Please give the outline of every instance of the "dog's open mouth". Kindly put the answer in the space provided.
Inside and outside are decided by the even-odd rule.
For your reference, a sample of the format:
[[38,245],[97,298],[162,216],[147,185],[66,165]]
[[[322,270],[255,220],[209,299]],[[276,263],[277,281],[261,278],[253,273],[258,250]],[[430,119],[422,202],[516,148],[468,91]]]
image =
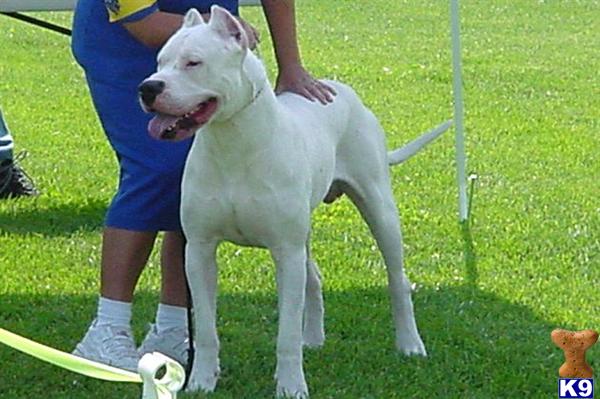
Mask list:
[[180,140],[191,136],[201,127],[208,122],[217,109],[218,103],[216,97],[212,97],[201,103],[193,110],[181,116],[177,116],[159,113],[148,123],[148,130],[151,136],[157,139],[174,140]]

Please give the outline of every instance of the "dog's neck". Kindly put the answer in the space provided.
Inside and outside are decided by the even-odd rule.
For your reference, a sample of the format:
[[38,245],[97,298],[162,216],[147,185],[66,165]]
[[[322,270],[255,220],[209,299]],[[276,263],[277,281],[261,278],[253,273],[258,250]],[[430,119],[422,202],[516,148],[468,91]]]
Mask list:
[[266,90],[270,89],[270,84],[266,81],[259,86],[253,88],[253,95],[250,101],[239,110],[236,115],[244,113],[246,109],[252,106],[258,99],[261,94]]
[[244,84],[251,88],[252,94],[252,98],[240,109],[236,113],[233,117],[236,118],[242,118],[257,105],[259,98],[264,94],[273,93],[273,90],[269,82],[263,63],[254,53],[249,50],[247,51],[242,68],[243,80]]
[[244,88],[241,92],[251,93],[251,96],[246,98],[240,108],[229,119],[211,124],[207,136],[211,136],[210,142],[219,146],[222,151],[235,152],[242,150],[249,151],[269,140],[274,130],[275,119],[279,105],[272,87],[268,79],[262,62],[249,50],[243,65],[243,81]]

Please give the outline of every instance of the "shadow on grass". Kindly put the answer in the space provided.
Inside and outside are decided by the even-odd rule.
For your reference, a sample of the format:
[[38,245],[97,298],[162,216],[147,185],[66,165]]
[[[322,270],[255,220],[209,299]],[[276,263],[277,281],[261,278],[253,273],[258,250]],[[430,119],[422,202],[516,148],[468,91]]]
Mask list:
[[[549,333],[556,326],[540,318],[527,308],[491,294],[466,286],[418,289],[414,296],[418,324],[429,353],[429,358],[405,358],[394,351],[392,326],[387,290],[383,287],[332,292],[325,291],[327,342],[321,350],[305,350],[305,373],[313,398],[469,398],[550,397],[556,394],[556,373],[563,356],[550,342]],[[276,324],[276,295],[222,294],[219,298],[219,329],[222,347],[221,358],[222,375],[216,393],[209,398],[273,398]],[[63,350],[70,350],[82,336],[95,308],[95,297],[22,295],[4,295],[0,312],[0,326]],[[140,387],[91,380],[42,363],[5,347],[0,347],[0,366],[3,372],[0,384],[3,399],[30,397],[59,398],[140,398]],[[136,297],[134,330],[138,338],[143,336],[145,325],[152,318],[157,295],[142,291]],[[185,399],[205,395],[183,395]]]
[[460,223],[463,240],[463,256],[465,267],[465,281],[468,286],[472,288],[476,288],[479,276],[477,268],[477,257],[474,246],[473,238],[469,221]]
[[[471,227],[475,218],[474,211],[474,196],[477,185],[476,186],[477,178],[469,178],[471,184],[470,185],[467,210],[468,210],[467,220],[460,222],[461,233],[463,240],[463,255],[465,267],[465,281],[468,286],[474,289],[477,287],[479,276],[477,268],[477,260]],[[476,176],[473,172],[470,176]]]
[[14,208],[0,213],[0,232],[5,232],[22,235],[29,234],[35,234],[45,236],[57,236],[68,235],[80,231],[88,232],[98,230],[103,226],[105,213],[108,205],[105,200],[91,199],[86,202],[66,203],[56,206],[46,208],[41,205],[22,209],[17,206]]

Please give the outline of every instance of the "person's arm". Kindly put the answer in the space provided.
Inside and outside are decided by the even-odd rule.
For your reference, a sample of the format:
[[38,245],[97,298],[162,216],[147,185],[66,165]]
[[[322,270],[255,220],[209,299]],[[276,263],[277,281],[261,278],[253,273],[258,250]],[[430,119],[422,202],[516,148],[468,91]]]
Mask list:
[[104,1],[106,7],[110,23],[119,24],[123,26],[129,33],[141,43],[149,47],[155,48],[162,46],[175,31],[179,29],[183,21],[183,16],[159,11],[158,0],[121,0],[112,2]]
[[149,47],[156,48],[160,47],[181,27],[184,16],[160,11],[156,11],[151,14],[138,21],[122,23],[126,30],[141,43]]
[[[163,46],[166,42],[181,26],[183,22],[183,15],[175,14],[160,11],[156,9],[139,19],[132,21],[124,20],[123,25],[128,32],[141,43],[152,48],[158,48]],[[249,40],[249,45],[252,50],[255,47],[258,40],[258,36],[257,32],[252,26],[239,17],[238,20],[246,32]],[[209,21],[210,13],[201,14],[205,21]]]
[[[162,47],[171,36],[181,27],[183,19],[182,15],[159,11],[153,13],[138,21],[124,23],[123,25],[128,31],[132,35],[143,44],[149,47],[156,48]],[[245,30],[249,40],[249,48],[254,49],[258,41],[258,34],[255,28],[239,17],[238,20]],[[205,21],[209,20],[210,14],[202,14]]]
[[291,91],[301,95],[312,101],[317,100],[324,104],[333,101],[334,90],[329,86],[313,78],[302,66],[296,34],[295,13],[294,0],[261,0],[272,38],[279,71],[276,86],[276,92]]

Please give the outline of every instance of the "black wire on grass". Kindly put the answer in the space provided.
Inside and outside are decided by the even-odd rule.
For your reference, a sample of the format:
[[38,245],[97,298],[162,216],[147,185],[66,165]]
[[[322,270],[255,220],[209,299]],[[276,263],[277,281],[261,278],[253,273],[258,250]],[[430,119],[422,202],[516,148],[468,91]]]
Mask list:
[[64,35],[71,36],[71,30],[55,24],[45,21],[29,16],[16,12],[0,12],[0,14],[28,23],[41,27],[45,28],[50,30]]

